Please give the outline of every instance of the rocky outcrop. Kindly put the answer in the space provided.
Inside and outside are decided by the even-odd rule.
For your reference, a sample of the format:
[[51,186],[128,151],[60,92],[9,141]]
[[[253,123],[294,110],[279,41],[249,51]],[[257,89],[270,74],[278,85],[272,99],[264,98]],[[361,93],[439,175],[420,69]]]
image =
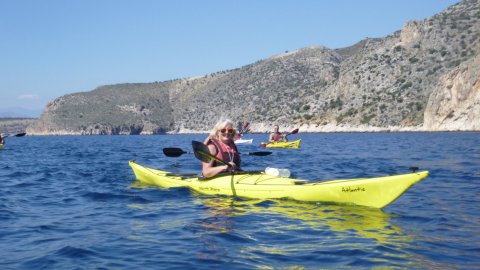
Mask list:
[[367,38],[350,47],[334,50],[320,46],[313,46],[279,54],[237,69],[217,72],[200,77],[174,80],[160,83],[126,84],[103,86],[89,92],[72,94],[60,97],[48,104],[40,119],[27,130],[30,134],[144,134],[206,132],[223,116],[236,121],[249,121],[253,132],[270,131],[273,124],[279,124],[284,129],[300,127],[305,131],[318,132],[351,131],[472,130],[479,130],[478,57],[480,53],[480,4],[478,0],[465,0],[426,20],[407,22],[401,30],[382,38]]
[[425,111],[424,125],[426,130],[480,130],[480,54],[473,59],[463,64],[443,76],[440,80],[438,86],[438,91],[433,92],[428,101],[427,107]]
[[128,135],[164,133],[172,128],[173,123],[172,108],[169,99],[168,83],[154,84],[127,84],[103,86],[91,92],[71,94],[56,99],[48,104],[38,121],[27,129],[28,133],[34,135],[59,134],[82,135]]
[[28,126],[33,124],[38,119],[30,118],[0,118],[0,133],[5,134],[14,134],[21,133],[25,132]]

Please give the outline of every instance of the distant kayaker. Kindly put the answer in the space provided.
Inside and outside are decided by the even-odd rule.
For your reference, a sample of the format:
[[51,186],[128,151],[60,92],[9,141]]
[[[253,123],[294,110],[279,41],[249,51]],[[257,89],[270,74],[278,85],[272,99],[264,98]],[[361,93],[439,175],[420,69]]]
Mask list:
[[270,134],[269,138],[269,142],[282,141],[288,141],[288,140],[286,135],[279,132],[279,127],[280,126],[276,125],[274,127],[274,132]]
[[3,134],[3,133],[1,134],[0,135],[0,145],[4,145],[5,143],[5,139],[3,139],[7,136]]
[[230,164],[231,166],[224,165],[214,161],[211,161],[207,163],[202,162],[202,173],[204,177],[209,178],[223,172],[234,172],[240,170],[240,164],[241,162],[239,153],[234,142],[234,139],[236,135],[236,131],[233,127],[233,122],[227,119],[218,122],[212,130],[208,138],[204,142],[208,147],[211,154],[219,159]]

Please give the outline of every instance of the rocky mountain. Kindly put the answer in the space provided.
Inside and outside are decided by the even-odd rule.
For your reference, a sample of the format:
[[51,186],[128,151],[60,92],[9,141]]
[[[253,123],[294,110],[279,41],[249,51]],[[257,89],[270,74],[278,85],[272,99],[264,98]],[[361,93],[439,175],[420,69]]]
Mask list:
[[252,131],[262,132],[270,129],[275,122],[285,129],[299,127],[305,132],[407,130],[435,131],[440,130],[480,130],[480,2],[476,0],[465,0],[430,18],[420,21],[408,21],[401,30],[382,38],[368,38],[350,47],[333,50],[319,45],[280,54],[237,69],[218,72],[201,77],[151,83],[110,85],[100,87],[90,92],[72,94],[60,97],[49,103],[38,121],[27,129],[29,134],[151,134],[208,131],[222,116],[237,121],[250,121]]
[[35,123],[36,119],[32,118],[13,118],[9,117],[3,118],[4,117],[0,118],[0,133],[3,134],[10,135],[25,132],[26,128],[34,123]]

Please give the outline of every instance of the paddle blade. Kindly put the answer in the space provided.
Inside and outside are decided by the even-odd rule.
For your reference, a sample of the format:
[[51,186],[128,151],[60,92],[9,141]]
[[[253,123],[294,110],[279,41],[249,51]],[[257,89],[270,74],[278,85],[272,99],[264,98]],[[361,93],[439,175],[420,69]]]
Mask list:
[[207,163],[213,160],[218,162],[222,164],[230,166],[229,164],[217,158],[211,154],[207,146],[204,144],[200,142],[196,141],[192,141],[192,145],[194,152],[195,157],[200,160]]
[[163,152],[166,156],[171,157],[178,157],[188,152],[186,152],[179,148],[163,148]]
[[242,130],[239,130],[240,135],[244,135],[243,134],[248,132],[249,130],[249,124],[250,126],[249,122],[246,122],[241,129]]
[[249,122],[246,122],[242,130],[243,133],[246,133],[249,129],[249,124],[250,126]]
[[298,128],[297,128],[293,130],[287,134],[287,136],[293,134],[297,134],[299,130]]
[[267,156],[271,154],[272,154],[272,152],[266,151],[260,151],[256,152],[250,152],[246,153],[249,155],[260,156]]
[[19,133],[12,136],[18,137],[21,137],[26,135],[26,134],[24,131],[23,133]]

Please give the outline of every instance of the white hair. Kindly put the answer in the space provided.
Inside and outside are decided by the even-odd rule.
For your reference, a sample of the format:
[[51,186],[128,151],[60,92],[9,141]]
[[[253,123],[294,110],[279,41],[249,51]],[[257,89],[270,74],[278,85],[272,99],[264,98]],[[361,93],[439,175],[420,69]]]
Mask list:
[[[217,136],[217,131],[225,127],[225,126],[230,124],[233,128],[234,128],[234,123],[229,119],[222,119],[216,123],[214,127],[211,131],[209,135],[214,137],[218,139]],[[234,131],[233,135],[235,136],[236,134],[236,130],[234,129]]]

